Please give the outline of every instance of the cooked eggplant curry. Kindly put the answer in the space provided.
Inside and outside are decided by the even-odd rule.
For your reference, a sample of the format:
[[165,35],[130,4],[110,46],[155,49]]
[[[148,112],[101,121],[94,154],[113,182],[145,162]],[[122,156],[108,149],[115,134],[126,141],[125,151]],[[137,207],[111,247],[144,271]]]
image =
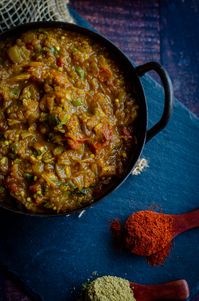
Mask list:
[[48,212],[60,213],[69,212],[92,202],[115,177],[121,177],[124,171],[129,151],[136,144],[135,125],[138,108],[133,95],[129,91],[122,70],[103,46],[80,34],[60,29],[40,29],[26,32],[18,36],[0,42],[0,198],[2,203],[9,196],[13,197],[13,201],[21,208],[33,213]]

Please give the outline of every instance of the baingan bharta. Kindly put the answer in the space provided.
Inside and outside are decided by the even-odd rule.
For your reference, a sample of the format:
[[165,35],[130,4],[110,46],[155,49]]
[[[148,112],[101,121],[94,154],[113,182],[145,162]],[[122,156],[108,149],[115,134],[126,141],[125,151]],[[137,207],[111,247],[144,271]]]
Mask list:
[[124,171],[130,149],[136,142],[136,134],[134,129],[138,108],[134,95],[130,91],[126,83],[122,69],[103,46],[80,34],[61,29],[41,29],[29,31],[0,42],[0,185],[1,202],[7,194],[13,196],[18,205],[30,212],[68,212],[83,205],[91,203],[97,194],[115,177],[121,176]]

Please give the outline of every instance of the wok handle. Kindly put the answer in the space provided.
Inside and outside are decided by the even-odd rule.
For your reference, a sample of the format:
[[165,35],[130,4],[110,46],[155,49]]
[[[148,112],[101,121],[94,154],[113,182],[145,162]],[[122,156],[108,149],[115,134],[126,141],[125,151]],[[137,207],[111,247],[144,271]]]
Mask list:
[[149,62],[144,64],[137,67],[136,68],[136,72],[138,76],[143,76],[145,73],[153,70],[154,71],[158,74],[161,80],[163,86],[164,92],[164,107],[162,116],[160,120],[151,128],[147,131],[146,138],[146,142],[147,142],[154,136],[162,130],[167,124],[169,120],[172,111],[173,105],[173,88],[171,80],[166,70],[157,62]]

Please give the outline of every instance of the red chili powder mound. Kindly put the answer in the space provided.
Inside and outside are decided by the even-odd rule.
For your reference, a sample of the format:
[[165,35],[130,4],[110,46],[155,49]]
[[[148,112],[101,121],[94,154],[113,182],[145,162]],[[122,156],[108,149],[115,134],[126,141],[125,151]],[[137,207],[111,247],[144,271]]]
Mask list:
[[114,238],[118,238],[123,237],[119,240],[123,246],[132,253],[142,256],[146,256],[149,263],[155,265],[162,264],[165,260],[170,250],[173,231],[173,220],[171,216],[165,214],[149,211],[140,211],[129,216],[125,223],[124,227],[124,231],[122,231],[122,227],[119,220],[114,220],[112,223],[111,228]]
[[150,265],[154,266],[163,264],[165,261],[167,257],[168,256],[171,249],[172,244],[170,242],[165,248],[160,251],[159,252],[147,257],[147,261]]

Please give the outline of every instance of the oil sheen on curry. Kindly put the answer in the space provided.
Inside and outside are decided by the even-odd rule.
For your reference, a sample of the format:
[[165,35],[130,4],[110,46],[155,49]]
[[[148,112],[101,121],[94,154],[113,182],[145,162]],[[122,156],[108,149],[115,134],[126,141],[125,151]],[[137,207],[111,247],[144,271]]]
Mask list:
[[49,212],[60,213],[69,212],[91,203],[103,189],[107,185],[116,177],[121,177],[124,171],[129,151],[136,143],[134,128],[138,109],[134,96],[128,90],[122,70],[103,46],[95,43],[84,35],[60,29],[52,29],[48,28],[25,32],[17,37],[8,39],[0,42],[0,185],[1,203],[10,195],[19,207],[32,213]]

